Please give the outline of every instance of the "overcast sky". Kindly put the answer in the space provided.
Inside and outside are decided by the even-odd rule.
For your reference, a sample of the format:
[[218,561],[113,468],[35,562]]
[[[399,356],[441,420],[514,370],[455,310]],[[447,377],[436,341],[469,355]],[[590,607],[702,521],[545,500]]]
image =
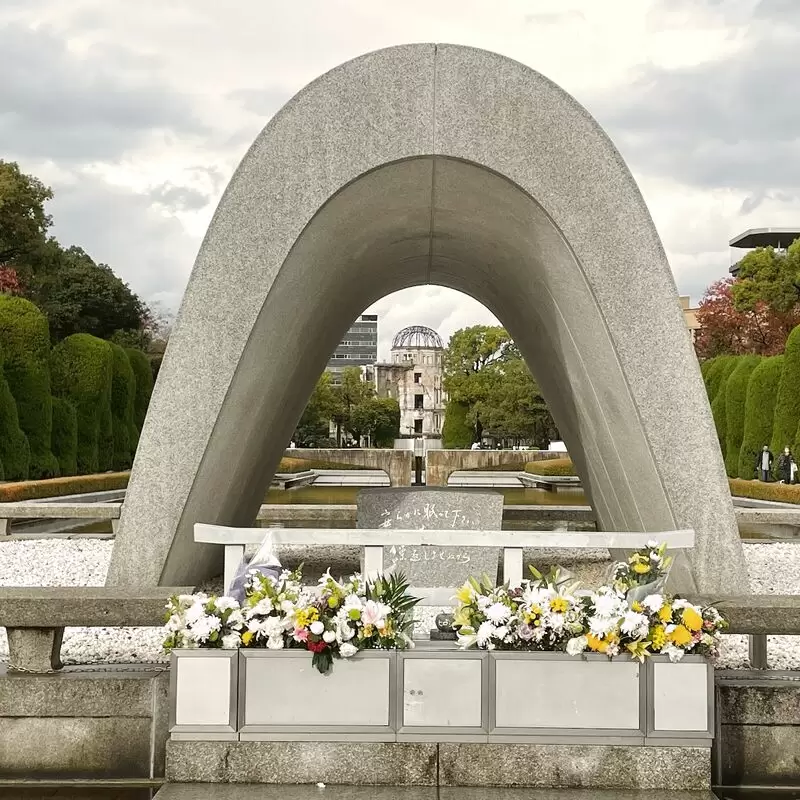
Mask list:
[[[638,180],[668,253],[679,291],[697,300],[708,283],[725,274],[732,259],[726,241],[746,228],[800,224],[800,0],[396,0],[0,0],[0,158],[15,160],[54,188],[54,232],[64,245],[79,244],[97,260],[109,263],[144,299],[177,309],[203,234],[226,182],[253,139],[274,113],[306,83],[337,64],[379,47],[418,41],[452,42],[498,51],[537,69],[575,96],[607,130]],[[476,301],[439,287],[423,287],[386,297],[371,309],[380,314],[381,355],[385,357],[393,333],[407,324],[427,324],[447,338],[456,328],[493,319]]]

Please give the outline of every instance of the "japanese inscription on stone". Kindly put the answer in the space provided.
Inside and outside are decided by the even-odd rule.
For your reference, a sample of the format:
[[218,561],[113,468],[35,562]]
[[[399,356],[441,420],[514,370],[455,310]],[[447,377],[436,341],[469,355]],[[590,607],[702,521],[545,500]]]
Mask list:
[[[503,496],[499,493],[488,491],[467,491],[443,488],[413,489],[362,489],[357,498],[357,527],[362,528],[421,530],[500,530],[502,523]],[[384,564],[387,571],[398,570],[404,573],[414,587],[455,587],[461,585],[471,574],[479,577],[485,574],[495,579],[497,575],[499,548],[442,546],[419,546],[393,545],[384,548]],[[476,533],[476,545],[481,541]]]

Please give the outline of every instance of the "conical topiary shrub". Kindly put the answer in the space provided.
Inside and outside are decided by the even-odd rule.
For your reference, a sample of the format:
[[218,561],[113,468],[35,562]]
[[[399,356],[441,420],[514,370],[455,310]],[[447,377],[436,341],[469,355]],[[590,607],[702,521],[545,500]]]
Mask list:
[[744,479],[753,479],[756,475],[756,466],[758,455],[765,444],[769,445],[772,438],[775,404],[784,361],[783,354],[773,357],[762,359],[751,374],[748,383],[745,407],[743,435],[739,453],[738,476]]
[[739,460],[744,428],[745,409],[748,386],[750,377],[761,361],[760,356],[741,356],[736,367],[729,376],[725,389],[726,405],[726,436],[725,463],[727,475],[734,478],[739,476]]

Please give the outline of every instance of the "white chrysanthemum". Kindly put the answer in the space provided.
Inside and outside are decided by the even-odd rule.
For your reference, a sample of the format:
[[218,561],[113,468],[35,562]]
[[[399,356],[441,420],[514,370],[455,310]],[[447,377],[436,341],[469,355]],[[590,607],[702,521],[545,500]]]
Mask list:
[[191,606],[186,610],[185,617],[187,624],[192,625],[194,624],[206,615],[204,605],[207,600],[201,600],[198,595],[194,600]]
[[487,607],[484,612],[488,620],[496,624],[504,623],[509,619],[510,611],[508,607],[504,604],[499,602],[495,602]]
[[237,608],[230,612],[227,623],[230,627],[238,627],[244,624],[244,617],[243,613],[241,609]]
[[582,636],[578,637],[574,637],[567,642],[566,649],[567,654],[571,656],[575,656],[579,655],[585,651],[588,645],[588,641],[586,636]]
[[654,550],[659,548],[659,543],[654,540],[649,540],[646,544],[647,548],[653,549]]
[[510,629],[505,625],[496,628],[493,633],[493,637],[499,641],[505,641],[510,633]]
[[272,601],[268,598],[263,598],[257,602],[255,606],[251,607],[247,612],[247,616],[250,617],[259,615],[266,616],[270,614],[274,609]]
[[649,622],[647,616],[641,613],[632,611],[628,611],[623,618],[619,629],[624,633],[639,638],[646,636],[649,630]]
[[176,614],[172,614],[169,618],[165,626],[168,632],[176,632],[182,630],[185,626],[184,620]]
[[618,618],[605,616],[594,616],[589,619],[590,632],[597,637],[602,637],[616,628]]
[[495,626],[489,621],[484,621],[479,627],[476,633],[478,647],[483,647],[487,646],[495,630]]
[[240,646],[241,642],[241,638],[239,633],[234,632],[222,637],[222,647],[225,649],[236,649]]
[[550,613],[545,620],[545,625],[557,633],[563,629],[565,619],[563,614],[559,613]]
[[207,641],[212,632],[219,630],[221,623],[220,619],[214,616],[206,615],[195,621],[190,628],[190,634],[196,641],[201,642]]
[[480,610],[485,610],[488,606],[492,604],[493,599],[487,596],[483,595],[479,595],[477,598],[477,605]]
[[326,643],[331,644],[336,640],[336,633],[331,630],[323,632],[323,639]]
[[357,654],[358,648],[349,642],[345,642],[340,646],[339,651],[340,655],[344,658],[349,658]]
[[239,602],[233,598],[227,596],[223,596],[216,599],[215,603],[217,610],[221,612],[230,609],[239,609]]
[[280,603],[280,607],[283,612],[287,614],[293,613],[295,610],[295,604],[291,600],[285,599]]
[[317,635],[321,635],[325,630],[323,622],[319,620],[312,622],[309,628],[312,634]]
[[522,596],[523,603],[528,606],[541,606],[548,597],[547,590],[537,587],[533,587],[528,583],[523,591]]
[[647,596],[642,602],[642,604],[646,609],[652,613],[658,613],[664,603],[664,597],[660,594],[653,594]]
[[603,592],[592,596],[592,602],[597,616],[606,617],[619,616],[622,612],[621,608],[624,604],[623,599],[617,594],[613,592]]
[[671,662],[675,663],[681,660],[684,655],[684,650],[668,643],[661,651],[661,655],[667,655]]
[[283,636],[278,637],[269,637],[267,643],[267,649],[278,650],[284,648]]

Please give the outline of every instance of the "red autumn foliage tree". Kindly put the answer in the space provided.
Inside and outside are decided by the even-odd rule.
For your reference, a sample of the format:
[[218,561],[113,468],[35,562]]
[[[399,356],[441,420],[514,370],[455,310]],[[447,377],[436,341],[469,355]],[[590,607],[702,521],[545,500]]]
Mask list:
[[775,355],[783,352],[788,335],[800,322],[800,308],[796,307],[787,312],[780,312],[773,309],[764,302],[753,303],[751,308],[740,310],[735,305],[732,288],[736,283],[736,279],[729,277],[717,281],[709,286],[699,306],[697,317],[701,327],[696,336],[695,345],[698,356],[701,360],[727,354],[740,355],[744,354]]
[[12,267],[7,265],[0,265],[0,293],[16,295],[21,293],[21,287],[16,270]]

